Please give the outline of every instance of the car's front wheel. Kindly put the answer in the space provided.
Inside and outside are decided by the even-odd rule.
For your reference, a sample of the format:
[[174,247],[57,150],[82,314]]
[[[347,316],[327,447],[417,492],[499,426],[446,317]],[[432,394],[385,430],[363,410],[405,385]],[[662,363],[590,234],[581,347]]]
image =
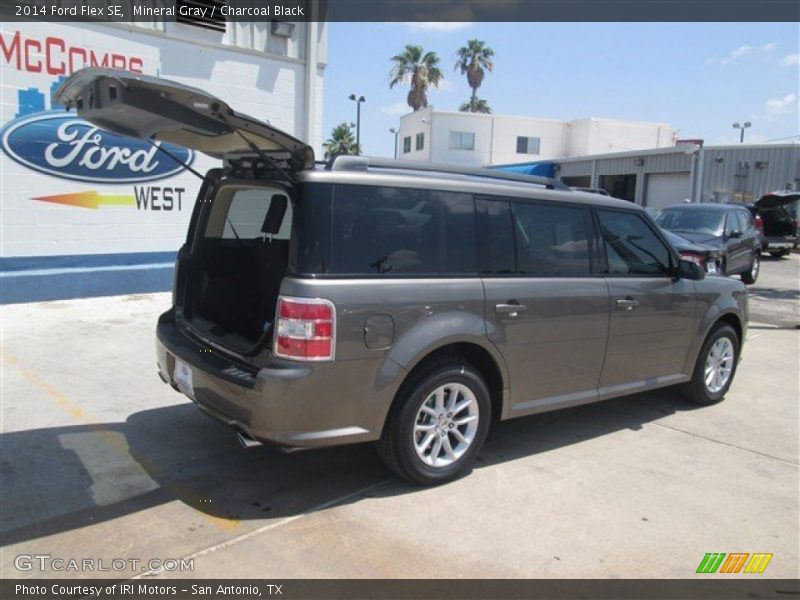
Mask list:
[[382,436],[377,445],[379,455],[389,468],[408,481],[426,485],[443,483],[461,476],[470,468],[483,444],[488,430],[491,412],[489,391],[481,375],[468,364],[459,361],[439,365],[422,371],[405,384],[390,412]]
[[727,392],[734,378],[739,357],[740,341],[736,331],[729,325],[720,322],[711,331],[705,341],[697,359],[692,378],[684,387],[688,400],[700,405],[710,405],[721,401]]
[[741,274],[741,278],[744,283],[749,285],[755,283],[758,277],[760,270],[760,257],[758,253],[755,253],[752,258],[752,261],[749,269]]

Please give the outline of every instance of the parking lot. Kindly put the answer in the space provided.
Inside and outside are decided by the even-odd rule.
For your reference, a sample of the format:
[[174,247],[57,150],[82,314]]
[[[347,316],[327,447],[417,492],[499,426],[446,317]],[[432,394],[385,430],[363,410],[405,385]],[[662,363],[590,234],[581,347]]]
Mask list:
[[[759,283],[751,288],[751,324],[739,373],[725,402],[708,408],[690,406],[672,389],[501,423],[493,431],[472,475],[439,488],[416,488],[394,478],[381,466],[371,445],[284,454],[271,448],[242,449],[232,432],[207,417],[156,377],[154,346],[155,317],[169,306],[169,293],[2,306],[2,548],[1,577],[118,576],[159,576],[156,561],[185,558],[194,570],[166,575],[193,577],[424,577],[614,577],[691,578],[706,552],[766,552],[775,554],[763,576],[788,578],[800,576],[800,507],[799,452],[800,255],[780,260],[765,258]],[[66,559],[136,559],[119,572],[19,569],[18,556],[37,554]]]

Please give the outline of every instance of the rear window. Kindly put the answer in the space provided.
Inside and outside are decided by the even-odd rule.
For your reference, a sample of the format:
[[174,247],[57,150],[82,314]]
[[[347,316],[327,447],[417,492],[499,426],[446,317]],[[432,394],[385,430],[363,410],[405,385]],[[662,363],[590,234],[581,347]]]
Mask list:
[[292,208],[285,191],[279,188],[261,187],[252,188],[229,185],[221,188],[216,196],[205,228],[204,237],[215,239],[229,239],[250,240],[259,238],[264,239],[289,240],[292,221]]
[[319,274],[342,276],[416,276],[477,274],[474,204],[470,194],[401,188],[352,185],[306,185],[295,208],[296,234],[293,238],[291,268],[294,273]]
[[387,187],[341,185],[334,187],[331,238],[331,273],[339,275],[395,275],[476,273],[476,245],[473,200],[468,194]]

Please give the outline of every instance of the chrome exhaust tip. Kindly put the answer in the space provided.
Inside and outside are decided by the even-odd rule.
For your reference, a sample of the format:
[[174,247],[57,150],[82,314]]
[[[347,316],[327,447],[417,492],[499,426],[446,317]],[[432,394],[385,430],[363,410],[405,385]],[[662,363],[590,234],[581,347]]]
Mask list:
[[237,430],[236,435],[238,440],[243,447],[247,449],[261,446],[262,444],[245,433]]

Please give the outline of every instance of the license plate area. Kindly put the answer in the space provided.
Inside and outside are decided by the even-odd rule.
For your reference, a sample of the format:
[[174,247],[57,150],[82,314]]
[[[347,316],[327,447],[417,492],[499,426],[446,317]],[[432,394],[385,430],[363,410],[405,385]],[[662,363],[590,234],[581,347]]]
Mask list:
[[194,400],[193,373],[191,368],[188,364],[176,357],[175,360],[175,365],[173,373],[173,379],[179,390]]

